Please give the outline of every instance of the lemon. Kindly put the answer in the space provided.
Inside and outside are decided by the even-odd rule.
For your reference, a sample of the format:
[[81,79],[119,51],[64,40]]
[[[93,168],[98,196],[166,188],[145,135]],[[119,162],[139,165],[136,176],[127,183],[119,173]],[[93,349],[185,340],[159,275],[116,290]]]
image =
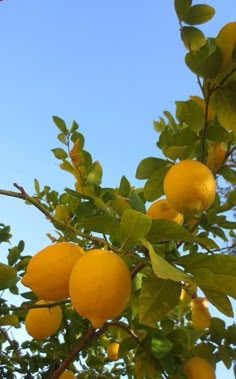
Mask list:
[[77,260],[84,254],[84,250],[77,245],[69,242],[62,242],[54,244],[48,246],[33,256],[28,264],[26,272],[22,279],[22,283],[33,291],[39,298],[50,301],[61,300],[69,297],[69,278],[73,267]]
[[65,370],[59,377],[59,379],[74,379],[75,377],[74,373],[73,372],[69,370]]
[[188,379],[215,379],[215,372],[213,367],[208,360],[205,359],[200,357],[191,357],[185,364],[184,368],[184,372]]
[[124,309],[129,299],[131,290],[131,277],[127,266],[121,257],[113,252],[105,250],[94,249],[87,252],[77,261],[72,271],[69,283],[69,291],[72,303],[75,309],[80,315],[89,319],[95,329],[101,327],[106,320],[118,316]]
[[[52,335],[59,329],[62,319],[62,312],[60,306],[49,307],[35,308],[30,309],[27,314],[25,320],[25,327],[29,335],[36,339],[44,339]],[[45,300],[41,300],[35,303],[38,305],[46,304],[49,302],[43,301]]]
[[173,221],[177,223],[178,224],[183,224],[184,216],[171,207],[167,199],[160,199],[151,204],[146,213],[147,215],[153,219],[165,219]]
[[114,342],[110,344],[109,345],[107,349],[107,354],[109,359],[113,361],[118,360],[119,358],[119,345],[120,347],[119,343],[115,342]]
[[214,172],[218,171],[220,169],[224,162],[226,154],[227,149],[226,148],[222,143],[213,141],[210,145],[206,162],[207,167],[208,167]]
[[216,183],[213,174],[207,166],[198,161],[190,160],[183,160],[172,166],[167,173],[164,179],[164,192],[171,206],[179,212],[190,216],[199,214],[210,207],[215,198],[216,190]]
[[192,323],[193,327],[198,330],[204,329],[209,327],[210,325],[211,315],[208,309],[208,303],[206,298],[204,297],[196,297],[191,300],[191,304],[192,310],[191,309]]

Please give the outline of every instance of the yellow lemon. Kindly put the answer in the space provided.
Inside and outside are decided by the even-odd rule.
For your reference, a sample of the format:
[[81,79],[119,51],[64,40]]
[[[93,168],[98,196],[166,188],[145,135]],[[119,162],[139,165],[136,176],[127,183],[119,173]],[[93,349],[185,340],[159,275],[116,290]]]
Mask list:
[[72,271],[69,284],[69,291],[72,303],[75,309],[80,315],[89,319],[95,329],[101,327],[106,320],[118,316],[124,309],[129,299],[131,290],[131,277],[127,266],[121,257],[113,252],[105,250],[94,249],[87,252],[77,261]]
[[26,272],[22,279],[22,283],[33,291],[39,298],[50,301],[61,300],[69,297],[69,278],[73,267],[77,260],[84,254],[84,250],[77,245],[69,242],[62,242],[54,244],[48,246],[33,256],[28,264]]
[[160,199],[151,204],[146,213],[150,218],[155,219],[165,219],[173,221],[180,225],[183,224],[184,218],[183,214],[180,213],[171,207],[167,199]]
[[184,372],[188,379],[216,379],[215,372],[214,368],[213,367],[208,360],[205,359],[200,357],[192,357],[185,363],[184,368]]
[[207,167],[208,167],[214,172],[218,171],[220,169],[224,162],[226,154],[227,149],[226,148],[222,143],[213,141],[215,142],[213,142],[211,143],[209,148],[208,155],[206,162]]
[[172,166],[167,173],[164,179],[164,192],[171,206],[179,212],[189,216],[199,214],[210,207],[215,198],[216,190],[216,183],[213,174],[207,166],[198,161],[190,160],[183,160]]
[[74,373],[73,372],[69,370],[65,370],[59,377],[59,379],[74,379],[75,377]]
[[110,344],[109,345],[107,349],[107,353],[108,357],[110,360],[115,361],[119,359],[119,345],[120,347],[119,343],[115,342],[114,342]]
[[[56,306],[48,308],[50,307],[33,308],[29,310],[26,316],[25,321],[25,326],[27,331],[29,335],[36,339],[44,339],[52,335],[59,329],[62,319],[62,312],[60,306]],[[43,301],[45,300],[41,300],[35,303],[39,305],[47,304],[49,302]]]
[[206,298],[204,297],[196,297],[191,300],[191,305],[192,309],[191,313],[192,319],[192,324],[194,328],[199,330],[207,328],[210,326],[211,315],[208,309],[208,303]]

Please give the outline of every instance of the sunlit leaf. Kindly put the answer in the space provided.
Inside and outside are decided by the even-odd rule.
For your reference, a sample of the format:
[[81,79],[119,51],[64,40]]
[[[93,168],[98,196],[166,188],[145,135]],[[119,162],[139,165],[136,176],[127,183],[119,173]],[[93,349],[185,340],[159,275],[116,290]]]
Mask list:
[[192,100],[184,101],[177,101],[176,104],[177,108],[176,113],[177,111],[177,117],[181,123],[186,123],[189,127],[190,128],[196,132],[200,131],[204,126],[205,120],[205,116],[203,108],[195,101],[191,99]]
[[202,31],[194,27],[188,26],[184,26],[181,30],[181,35],[182,41],[183,41],[186,48],[191,51],[198,50],[203,46],[205,45],[206,41],[206,39]]
[[236,41],[236,22],[230,22],[223,26],[223,27],[219,32],[216,38],[216,42],[218,46],[219,46],[222,53],[223,59],[221,69],[221,71],[228,67],[232,64],[232,56]]
[[165,279],[171,279],[171,280],[180,282],[181,281],[187,281],[191,282],[191,277],[184,272],[178,269],[174,266],[169,263],[163,258],[155,252],[151,244],[147,241],[143,240],[142,242],[144,245],[149,251],[149,253],[153,270],[156,275],[160,278]]
[[68,132],[66,125],[64,121],[64,120],[57,116],[53,116],[52,118],[55,124],[61,132],[65,134],[65,136]]
[[7,315],[0,317],[0,326],[10,326],[19,327],[19,320],[17,316],[13,314],[9,314],[11,315]]
[[120,225],[121,237],[121,241],[122,249],[128,249],[132,247],[136,244],[140,242],[141,239],[143,239],[150,229],[151,225],[151,219],[144,214],[137,211],[130,209],[124,211],[122,216]]
[[221,52],[219,48],[216,44],[214,38],[208,38],[206,44],[197,51],[192,51],[186,54],[185,59],[186,64],[190,69],[192,71],[196,74],[202,77],[211,78],[215,78],[221,66],[222,62],[222,56]]
[[190,25],[194,25],[206,23],[207,22],[214,16],[215,12],[214,8],[208,5],[204,4],[198,4],[191,6],[187,14],[183,19],[184,22]]
[[189,11],[192,4],[192,0],[175,0],[174,3],[175,10],[179,20],[182,21],[187,15]]

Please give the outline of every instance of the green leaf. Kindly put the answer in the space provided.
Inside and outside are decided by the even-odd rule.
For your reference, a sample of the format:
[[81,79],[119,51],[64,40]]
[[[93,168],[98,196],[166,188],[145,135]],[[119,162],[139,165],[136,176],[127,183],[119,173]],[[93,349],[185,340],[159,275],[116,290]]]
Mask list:
[[187,15],[189,11],[192,4],[192,0],[175,0],[174,3],[175,10],[179,20],[182,21]]
[[[181,123],[186,123],[189,127],[190,128],[196,132],[199,132],[204,126],[205,121],[205,117],[203,109],[200,104],[199,104],[193,100],[190,100],[186,101],[177,101],[176,104],[177,108],[176,113],[177,113],[177,117]],[[193,135],[192,138],[193,140]]]
[[9,315],[7,315],[0,317],[0,326],[8,326],[8,325],[10,326],[19,327],[19,320],[17,316],[13,314]]
[[97,215],[93,216],[80,218],[78,218],[77,222],[76,227],[81,228],[83,228],[87,230],[110,235],[113,234],[117,234],[119,231],[119,223],[114,217],[107,215]]
[[170,167],[166,165],[161,168],[157,170],[150,176],[145,184],[144,189],[144,196],[146,200],[151,202],[157,199],[164,194],[163,185],[164,178]]
[[229,130],[236,131],[236,99],[235,92],[236,94],[236,89],[235,87],[225,86],[226,87],[221,87],[217,89],[214,96],[215,104],[215,111],[218,119],[220,123],[225,129]]
[[120,196],[128,198],[127,197],[129,196],[131,185],[130,187],[130,182],[128,180],[125,176],[122,176],[121,181],[120,179],[119,192]]
[[128,353],[131,350],[135,349],[137,346],[137,341],[132,337],[128,337],[121,341],[119,348],[119,357],[125,357]]
[[89,184],[93,184],[100,185],[102,181],[102,177],[103,171],[102,167],[98,161],[95,161],[92,165],[92,169],[89,173],[87,177],[87,183]]
[[154,219],[152,221],[152,225],[146,237],[150,243],[157,243],[169,241],[179,241],[194,242],[199,244],[207,248],[218,248],[217,244],[213,241],[209,239],[205,238],[197,237],[191,233],[184,227],[172,221],[168,220],[162,220]]
[[186,64],[190,69],[192,71],[196,74],[202,77],[211,78],[215,78],[221,66],[222,62],[222,56],[221,52],[219,48],[216,44],[214,38],[208,38],[206,44],[197,51],[192,51],[186,54],[185,59]]
[[170,312],[177,304],[179,300],[181,289],[180,284],[171,280],[165,280],[158,278],[154,275],[150,275],[149,277],[143,278],[141,292],[139,298],[139,319],[140,323],[151,326],[156,326],[157,321],[161,320],[164,316]]
[[180,282],[181,281],[186,281],[191,282],[191,277],[184,272],[178,269],[174,266],[169,263],[163,258],[155,252],[152,246],[148,241],[142,240],[143,245],[148,249],[151,262],[154,273],[160,278],[165,279],[171,279],[171,280]]
[[123,250],[131,248],[136,244],[140,242],[141,238],[142,240],[148,232],[151,226],[151,219],[144,214],[131,209],[126,209],[121,218],[120,228],[121,236],[121,247]]
[[66,159],[68,156],[66,152],[61,148],[55,148],[51,150],[56,158],[62,160]]
[[187,14],[183,19],[183,20],[186,24],[193,25],[202,24],[207,22],[214,16],[215,12],[214,8],[208,5],[202,4],[198,4],[191,6]]
[[233,184],[236,184],[236,172],[235,170],[228,167],[222,167],[219,171],[218,173],[223,176],[225,180]]
[[171,351],[173,347],[173,343],[168,339],[160,335],[159,336],[156,332],[154,336],[149,335],[144,339],[143,343],[152,353],[157,359],[160,359],[164,357]]
[[226,129],[222,127],[218,120],[216,118],[213,120],[208,124],[205,137],[210,140],[220,142],[226,142],[226,143],[230,142],[231,138],[230,134]]
[[217,358],[218,357],[222,360],[224,364],[227,369],[231,369],[230,368],[232,364],[232,360],[230,355],[230,351],[227,347],[223,346],[218,346]]
[[136,178],[139,179],[147,179],[156,171],[166,166],[169,163],[165,160],[153,157],[149,157],[144,159],[139,163],[139,164],[136,171]]
[[0,263],[0,290],[2,290],[8,288],[9,288],[15,285],[17,281],[17,273],[15,269],[15,268],[12,267],[2,263]]
[[68,132],[66,125],[63,119],[62,119],[57,116],[53,116],[52,118],[55,124],[61,132],[65,134],[65,136]]
[[202,31],[194,27],[187,26],[183,26],[181,30],[181,38],[186,48],[191,51],[199,50],[201,47],[205,45],[206,41],[205,35],[204,35]]
[[70,130],[70,133],[73,133],[78,130],[79,126],[77,122],[73,120]]
[[14,247],[10,249],[9,250],[8,257],[7,255],[8,263],[11,267],[12,266],[16,263],[20,255],[20,251],[16,245],[15,247]]
[[227,295],[224,294],[214,290],[208,290],[210,289],[203,287],[205,286],[201,286],[201,289],[210,303],[214,305],[219,311],[228,317],[233,317],[234,315],[232,305]]
[[197,284],[200,288],[216,291],[232,297],[236,300],[236,276],[222,275],[213,273],[212,271],[206,268],[200,268],[195,270],[194,271],[194,278]]
[[133,209],[134,209],[139,212],[143,213],[147,213],[146,212],[145,206],[143,201],[136,191],[133,189],[132,188],[129,198],[129,203]]
[[36,193],[36,194],[40,194],[40,186],[38,181],[35,177],[34,182],[34,186]]
[[12,235],[10,233],[10,226],[5,226],[4,224],[0,224],[0,243],[3,242],[9,242],[10,239]]

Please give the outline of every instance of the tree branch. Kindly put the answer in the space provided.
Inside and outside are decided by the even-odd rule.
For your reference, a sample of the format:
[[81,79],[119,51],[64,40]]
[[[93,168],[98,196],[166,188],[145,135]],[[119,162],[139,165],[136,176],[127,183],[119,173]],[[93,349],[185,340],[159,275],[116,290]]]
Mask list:
[[71,225],[66,223],[62,220],[58,219],[49,212],[37,199],[29,195],[24,189],[24,188],[16,183],[12,184],[21,192],[8,191],[3,189],[0,189],[0,195],[8,196],[18,198],[26,201],[31,204],[35,207],[42,213],[46,216],[46,218],[55,224],[68,231],[75,235],[77,235],[81,237],[82,238],[87,239],[95,243],[95,244],[102,245],[106,244],[106,240],[105,242],[104,239],[87,234],[80,231]]

